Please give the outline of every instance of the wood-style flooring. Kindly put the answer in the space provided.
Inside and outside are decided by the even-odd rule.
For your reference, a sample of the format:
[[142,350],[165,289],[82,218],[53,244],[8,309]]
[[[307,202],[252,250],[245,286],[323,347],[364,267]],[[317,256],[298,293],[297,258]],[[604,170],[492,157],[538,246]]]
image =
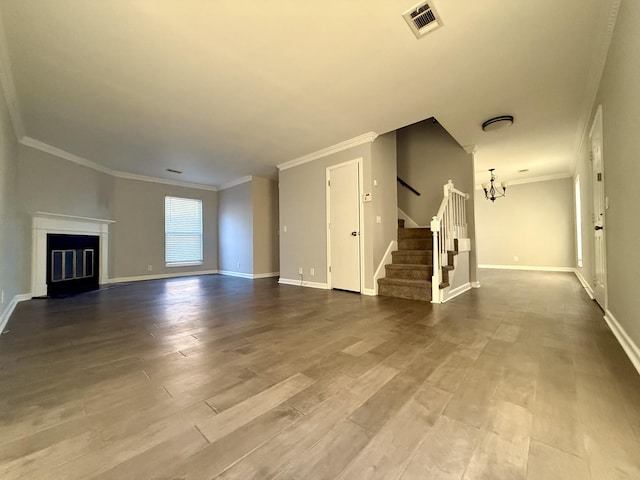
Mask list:
[[603,321],[602,313],[571,273],[482,271],[481,286],[444,305],[279,285],[275,279],[249,280],[218,276],[194,277],[120,285],[72,298],[21,302],[0,339],[0,478],[7,479],[318,479],[563,479],[640,479],[640,377]]

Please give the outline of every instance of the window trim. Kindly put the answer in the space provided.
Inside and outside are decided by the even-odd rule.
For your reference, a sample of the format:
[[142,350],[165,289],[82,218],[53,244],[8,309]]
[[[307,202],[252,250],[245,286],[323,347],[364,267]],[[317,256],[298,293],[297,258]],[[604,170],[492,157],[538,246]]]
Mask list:
[[[164,262],[166,268],[194,266],[202,266],[204,263],[204,204],[203,200],[198,198],[182,197],[171,195],[165,195],[164,210]],[[200,230],[199,234],[200,238],[200,242],[201,260],[168,262],[167,259],[167,236],[169,233],[167,230],[167,199],[172,198],[182,200],[186,200],[200,203]]]

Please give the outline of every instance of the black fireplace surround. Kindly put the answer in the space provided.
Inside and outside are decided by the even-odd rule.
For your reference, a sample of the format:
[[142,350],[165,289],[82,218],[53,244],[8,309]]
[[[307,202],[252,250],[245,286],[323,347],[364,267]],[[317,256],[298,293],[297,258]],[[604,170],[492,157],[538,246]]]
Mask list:
[[83,235],[47,234],[47,264],[46,268],[47,288],[47,296],[52,297],[66,296],[98,289],[99,285],[99,236]]

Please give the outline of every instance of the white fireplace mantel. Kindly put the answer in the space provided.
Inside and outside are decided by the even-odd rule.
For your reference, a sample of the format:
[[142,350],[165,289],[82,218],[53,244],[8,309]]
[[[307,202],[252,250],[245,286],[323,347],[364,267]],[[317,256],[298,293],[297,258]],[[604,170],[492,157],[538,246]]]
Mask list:
[[99,284],[105,284],[108,280],[108,225],[115,222],[112,220],[83,217],[44,212],[33,212],[32,217],[32,293],[34,297],[47,295],[46,274],[47,234],[95,235],[100,237],[99,244]]

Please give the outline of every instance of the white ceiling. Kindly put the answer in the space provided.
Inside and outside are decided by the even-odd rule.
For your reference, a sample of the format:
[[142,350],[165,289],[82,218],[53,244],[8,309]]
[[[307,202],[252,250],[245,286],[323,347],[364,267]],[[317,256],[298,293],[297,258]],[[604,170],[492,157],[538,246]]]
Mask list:
[[[433,0],[445,26],[417,41],[401,15],[415,0],[238,1],[234,0],[0,0],[0,7],[20,114],[26,136],[117,171],[217,186],[247,175],[273,176],[276,165],[373,130],[381,134],[433,116],[463,145],[477,145],[476,171],[494,167],[502,180],[569,174],[594,96],[606,51],[610,12],[616,0]],[[481,122],[501,113],[515,115],[514,126],[492,133],[481,132]],[[183,175],[168,174],[166,167],[184,171]],[[528,174],[515,173],[528,167]]]

